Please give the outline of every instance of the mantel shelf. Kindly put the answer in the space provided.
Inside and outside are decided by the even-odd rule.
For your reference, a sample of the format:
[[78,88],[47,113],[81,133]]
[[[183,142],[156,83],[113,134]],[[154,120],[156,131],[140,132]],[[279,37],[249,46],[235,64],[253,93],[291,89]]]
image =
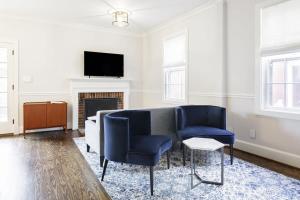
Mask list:
[[90,78],[84,77],[82,78],[70,78],[69,80],[72,82],[130,82],[130,80],[129,79],[119,78]]

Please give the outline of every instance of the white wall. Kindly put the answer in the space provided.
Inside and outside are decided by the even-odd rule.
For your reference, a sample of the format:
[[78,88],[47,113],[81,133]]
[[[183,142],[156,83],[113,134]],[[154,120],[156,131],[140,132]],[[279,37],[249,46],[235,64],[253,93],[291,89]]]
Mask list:
[[143,91],[143,97],[144,106],[170,105],[163,101],[163,71],[162,64],[163,46],[162,46],[164,38],[178,32],[188,31],[188,50],[189,54],[188,61],[188,103],[214,104],[221,105],[225,102],[223,98],[215,98],[220,96],[224,93],[223,60],[223,52],[222,11],[222,3],[206,5],[202,8],[197,9],[185,16],[181,17],[174,22],[156,28],[146,35],[144,39]]
[[[191,17],[180,18],[149,33],[144,39],[143,90],[144,94],[143,102],[145,107],[168,105],[162,101],[163,93],[162,58],[162,41],[164,37],[177,31],[188,30],[189,34],[189,103],[194,104],[204,104],[223,105],[227,106],[228,122],[228,129],[234,130],[237,139],[236,148],[237,148],[295,166],[300,167],[300,121],[259,116],[255,115],[255,108],[254,104],[255,96],[255,79],[254,75],[255,63],[255,37],[254,22],[255,4],[261,0],[227,0],[225,6],[225,13],[223,17],[221,10],[222,0],[216,0],[217,3],[201,11]],[[250,139],[249,133],[253,128],[256,132],[256,139]],[[224,43],[226,45],[222,55],[222,49]],[[222,30],[222,18],[225,22]]]
[[[132,93],[130,103],[130,107],[138,107],[142,103],[140,91],[141,87],[142,43],[142,38],[123,34],[113,33],[103,30],[97,30],[91,27],[76,27],[49,23],[7,18],[0,18],[1,29],[0,30],[0,38],[6,38],[19,41],[19,79],[20,109],[19,116],[20,125],[22,128],[22,102],[29,101],[60,100],[66,100],[69,104],[71,100],[70,93],[70,82],[69,78],[76,78],[83,77],[83,50],[105,52],[120,53],[124,54],[125,64],[125,78],[132,81]],[[70,129],[72,120],[71,111],[71,107],[69,107],[68,124]],[[22,80],[29,77],[33,80],[27,83]]]
[[[237,143],[238,147],[257,154],[300,167],[300,121],[296,120],[292,120],[259,116],[255,114],[255,72],[254,74],[255,65],[255,4],[264,0],[227,0],[227,19],[228,27],[227,38],[228,46],[227,50],[228,56],[228,92],[230,97],[228,98],[229,126],[232,127],[237,134],[237,138],[242,141]],[[250,139],[249,134],[250,129],[255,129],[257,135],[256,139]]]

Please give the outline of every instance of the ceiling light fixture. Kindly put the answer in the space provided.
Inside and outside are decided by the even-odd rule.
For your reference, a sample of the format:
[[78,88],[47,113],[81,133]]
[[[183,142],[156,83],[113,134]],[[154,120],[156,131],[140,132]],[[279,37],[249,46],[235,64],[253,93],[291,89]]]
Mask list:
[[115,26],[121,27],[125,27],[129,25],[128,20],[128,12],[124,11],[114,11],[116,12],[112,12],[113,18],[113,22],[111,23]]

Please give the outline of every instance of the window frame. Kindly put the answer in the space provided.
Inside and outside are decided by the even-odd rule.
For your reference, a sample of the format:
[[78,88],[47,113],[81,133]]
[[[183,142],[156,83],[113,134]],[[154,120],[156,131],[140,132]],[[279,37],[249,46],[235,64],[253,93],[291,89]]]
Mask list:
[[300,42],[288,44],[289,45],[284,45],[278,46],[278,45],[265,48],[261,48],[261,33],[262,27],[261,29],[262,21],[262,9],[285,2],[290,0],[268,0],[261,3],[256,4],[255,11],[255,114],[257,115],[288,119],[300,120],[300,109],[288,109],[284,108],[284,109],[279,108],[279,109],[271,107],[265,107],[265,88],[264,84],[266,84],[265,80],[266,78],[266,73],[262,65],[262,58],[268,56],[272,56],[292,53],[296,53],[300,52]]
[[[163,92],[163,97],[162,99],[164,103],[173,104],[177,105],[180,104],[184,104],[188,103],[188,71],[189,59],[188,55],[189,45],[188,30],[186,29],[183,31],[176,32],[167,36],[162,39],[162,68],[163,84],[162,88]],[[176,63],[168,65],[165,65],[164,60],[164,44],[167,40],[178,37],[178,36],[183,35],[185,36],[185,62],[181,63]],[[170,98],[167,97],[166,84],[167,86],[166,77],[166,73],[172,71],[177,71],[178,69],[183,67],[184,68],[185,74],[184,88],[185,88],[184,94],[184,98],[183,100]]]

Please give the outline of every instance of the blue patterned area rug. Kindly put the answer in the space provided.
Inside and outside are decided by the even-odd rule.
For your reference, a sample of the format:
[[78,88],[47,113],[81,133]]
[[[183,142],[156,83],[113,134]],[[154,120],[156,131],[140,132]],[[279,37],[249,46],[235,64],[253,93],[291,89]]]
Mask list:
[[[233,165],[230,165],[229,156],[225,155],[225,162],[224,173],[225,177],[223,186],[210,185],[201,183],[192,190],[190,188],[190,175],[189,160],[184,168],[182,165],[180,150],[171,152],[171,166],[169,170],[167,169],[166,156],[163,156],[159,164],[154,169],[154,196],[150,196],[149,168],[135,165],[122,164],[111,162],[108,163],[107,170],[104,181],[102,184],[112,199],[128,200],[139,199],[168,199],[181,200],[186,199],[233,200],[247,199],[252,200],[283,200],[287,199],[300,200],[300,181],[260,167],[242,160],[235,158]],[[216,152],[207,153],[201,152],[196,155],[196,160],[198,160],[196,171],[200,175],[205,179],[218,181],[220,176],[220,154]],[[94,152],[86,153],[86,146],[84,138],[73,138],[76,144],[96,175],[100,181],[102,170],[99,164],[99,156]],[[198,181],[194,177],[194,182]]]

